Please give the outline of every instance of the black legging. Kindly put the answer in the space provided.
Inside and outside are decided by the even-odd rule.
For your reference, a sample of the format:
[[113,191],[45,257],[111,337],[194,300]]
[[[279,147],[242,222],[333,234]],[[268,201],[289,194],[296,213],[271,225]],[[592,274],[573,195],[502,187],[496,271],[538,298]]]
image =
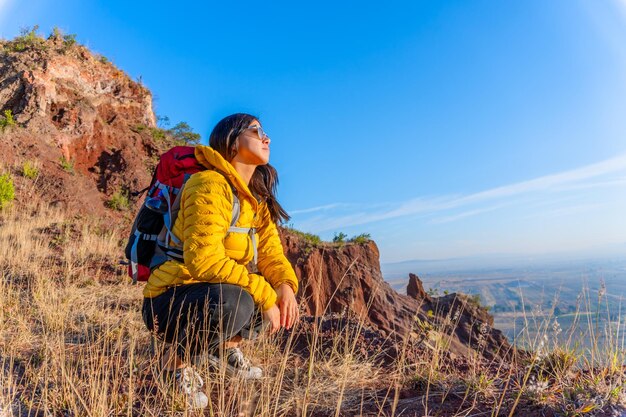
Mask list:
[[237,285],[198,283],[169,288],[165,293],[153,298],[145,298],[143,306],[143,320],[150,331],[154,330],[169,343],[176,343],[177,354],[184,359],[206,352],[213,353],[219,348],[220,342],[226,341],[237,335],[247,339],[254,339],[262,329],[262,320],[250,294]]

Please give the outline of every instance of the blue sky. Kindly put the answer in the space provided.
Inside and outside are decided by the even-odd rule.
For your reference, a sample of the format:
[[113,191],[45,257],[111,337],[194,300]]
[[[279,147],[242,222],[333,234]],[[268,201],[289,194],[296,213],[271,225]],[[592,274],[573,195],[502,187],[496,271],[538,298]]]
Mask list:
[[280,172],[279,196],[297,228],[331,239],[335,233],[370,233],[380,246],[382,262],[481,256],[569,253],[573,256],[626,253],[626,13],[626,0],[427,1],[381,2],[238,2],[235,7],[229,2],[102,2],[30,0],[27,8],[16,0],[0,0],[0,37],[14,38],[21,28],[38,24],[45,35],[56,25],[145,84],[153,91],[157,114],[188,123],[205,138],[219,118],[238,110],[258,114],[272,139],[272,162]]

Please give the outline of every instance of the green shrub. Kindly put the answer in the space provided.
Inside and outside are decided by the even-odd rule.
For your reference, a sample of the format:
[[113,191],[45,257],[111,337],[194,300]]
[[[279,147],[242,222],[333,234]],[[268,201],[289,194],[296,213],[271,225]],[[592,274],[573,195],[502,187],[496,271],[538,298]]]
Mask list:
[[558,380],[563,380],[574,368],[580,357],[574,350],[568,350],[557,346],[554,350],[550,352],[537,363],[538,370],[540,375],[554,378]]
[[350,242],[358,244],[363,244],[369,242],[371,239],[371,235],[367,233],[363,233],[352,237],[349,241]]
[[63,33],[61,29],[57,27],[53,27],[53,29],[51,35],[50,34],[49,39],[60,39],[63,37]]
[[64,157],[66,156],[61,156],[60,161],[61,168],[65,171],[70,173],[73,174],[74,172],[74,164],[72,160],[71,159],[69,160]]
[[148,129],[153,140],[158,143],[163,143],[166,147],[181,146],[194,146],[199,144],[201,139],[200,134],[194,132],[186,122],[180,122],[172,128],[168,129],[165,127],[169,125],[169,118],[166,116],[157,116],[157,127],[149,127],[143,124],[138,124],[130,126],[131,131],[138,133]]
[[292,226],[288,226],[287,229],[301,238],[310,246],[317,246],[321,244],[322,242],[321,238],[317,235],[316,235],[309,233],[303,232],[293,228]]
[[317,235],[309,233],[302,233],[302,235],[306,242],[312,245],[313,246],[317,246],[321,244],[322,242],[321,238]]
[[175,145],[197,145],[200,141],[201,137],[200,134],[193,132],[190,126],[185,122],[180,122],[172,128],[167,131],[172,136]]
[[6,207],[11,204],[15,197],[15,191],[13,181],[11,177],[8,173],[0,175],[0,209],[4,209]]
[[63,36],[63,41],[65,50],[70,48],[76,44],[76,34],[67,34]]
[[100,54],[96,54],[95,57],[97,60],[103,64],[107,64],[110,62],[108,58],[105,56]]
[[15,126],[15,121],[13,116],[12,111],[7,109],[3,111],[4,116],[0,116],[0,130],[4,130],[6,128]]
[[21,171],[23,176],[29,179],[35,179],[38,177],[39,173],[39,168],[36,163],[29,161],[25,161],[22,166],[22,167]]
[[121,211],[127,210],[130,206],[130,201],[127,193],[120,191],[116,191],[106,203],[106,206],[114,210]]
[[62,52],[66,52],[76,44],[76,34],[64,34],[62,30],[57,27],[54,27],[52,33],[48,39],[53,39],[57,41],[61,40],[63,42],[63,46],[61,50]]
[[166,131],[160,128],[150,128],[150,133],[153,139],[158,142],[159,141],[164,141],[166,138]]
[[137,124],[135,125],[131,125],[130,128],[133,132],[139,133],[143,131],[147,128],[147,126],[143,124]]
[[17,37],[12,41],[10,42],[9,49],[13,52],[21,52],[27,49],[31,48],[44,50],[46,47],[45,40],[37,34],[37,30],[38,32],[40,26],[36,25],[31,28],[25,28],[21,30],[21,35]]
[[341,232],[334,234],[333,241],[335,243],[345,243],[347,236],[345,233]]
[[489,306],[483,305],[482,300],[480,294],[474,294],[469,296],[468,301],[478,307],[483,309],[487,311],[488,311],[492,308]]

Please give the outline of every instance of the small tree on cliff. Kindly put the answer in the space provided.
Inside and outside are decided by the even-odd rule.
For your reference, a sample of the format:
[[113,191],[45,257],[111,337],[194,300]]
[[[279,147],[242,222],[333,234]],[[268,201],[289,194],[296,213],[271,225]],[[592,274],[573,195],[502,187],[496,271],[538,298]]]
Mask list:
[[344,233],[342,232],[338,232],[340,233],[336,233],[333,239],[333,242],[336,243],[345,243],[346,240],[348,236]]
[[180,143],[186,145],[195,145],[199,144],[200,140],[200,134],[193,132],[190,126],[185,122],[180,122],[172,128],[167,131],[172,135],[175,142]]

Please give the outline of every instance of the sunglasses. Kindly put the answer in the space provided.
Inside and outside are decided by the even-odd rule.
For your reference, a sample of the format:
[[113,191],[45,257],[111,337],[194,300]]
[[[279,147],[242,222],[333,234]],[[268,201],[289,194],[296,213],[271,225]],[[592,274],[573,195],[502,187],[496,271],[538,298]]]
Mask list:
[[262,141],[262,142],[266,141],[270,141],[270,137],[265,133],[261,126],[251,126],[246,128],[242,129],[242,131],[245,130],[252,129],[256,130],[258,136],[258,140]]

